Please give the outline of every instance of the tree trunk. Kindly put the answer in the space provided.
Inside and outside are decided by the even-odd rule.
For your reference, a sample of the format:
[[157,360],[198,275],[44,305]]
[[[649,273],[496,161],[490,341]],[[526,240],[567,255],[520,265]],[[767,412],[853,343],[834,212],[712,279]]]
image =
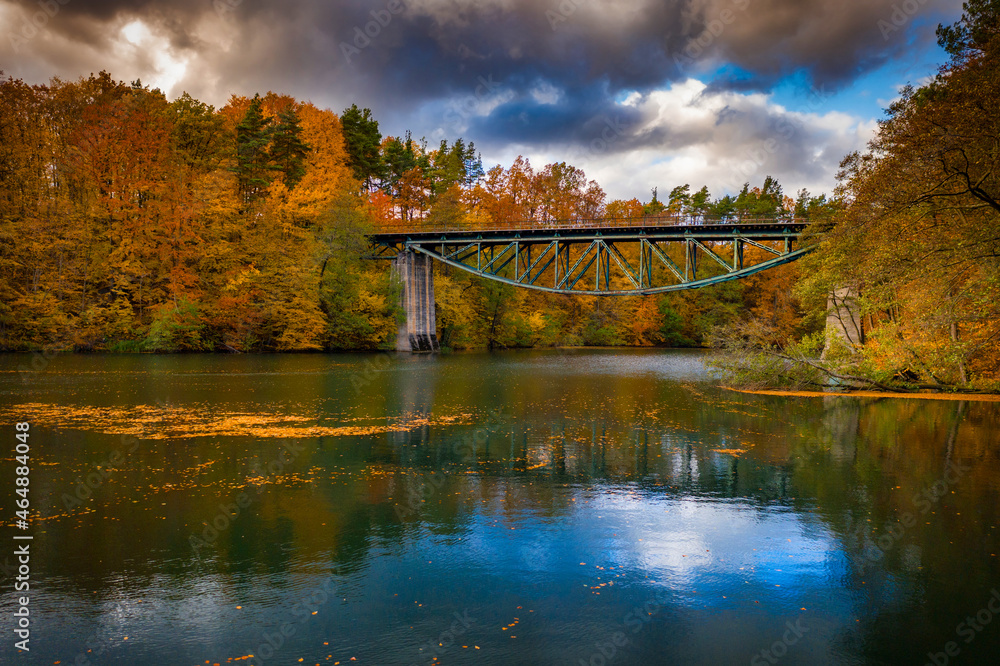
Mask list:
[[[965,362],[964,355],[959,352],[958,365],[960,380],[963,385],[967,385],[968,383],[967,371]],[[959,334],[957,322],[952,322],[951,327],[951,339],[953,343],[959,343]]]

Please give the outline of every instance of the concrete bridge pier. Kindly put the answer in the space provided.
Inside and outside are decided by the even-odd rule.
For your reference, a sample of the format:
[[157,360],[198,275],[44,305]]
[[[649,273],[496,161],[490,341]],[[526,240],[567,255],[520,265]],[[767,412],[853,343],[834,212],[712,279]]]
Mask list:
[[393,261],[392,267],[393,273],[402,283],[401,303],[406,315],[405,323],[401,324],[397,335],[396,350],[417,353],[439,352],[440,348],[436,333],[436,315],[432,260],[426,255],[410,251],[402,251]]

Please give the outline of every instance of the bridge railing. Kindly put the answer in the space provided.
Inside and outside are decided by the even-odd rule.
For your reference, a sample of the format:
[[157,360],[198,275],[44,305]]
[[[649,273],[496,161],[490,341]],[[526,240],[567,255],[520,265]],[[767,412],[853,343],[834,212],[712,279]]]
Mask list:
[[492,221],[482,225],[458,224],[441,224],[425,218],[403,222],[397,221],[375,225],[375,234],[405,234],[428,233],[521,231],[537,229],[546,231],[591,229],[718,225],[739,224],[766,224],[799,223],[804,221],[790,216],[743,216],[709,217],[669,214],[663,215],[623,218],[619,217],[590,218],[551,220],[514,220]]

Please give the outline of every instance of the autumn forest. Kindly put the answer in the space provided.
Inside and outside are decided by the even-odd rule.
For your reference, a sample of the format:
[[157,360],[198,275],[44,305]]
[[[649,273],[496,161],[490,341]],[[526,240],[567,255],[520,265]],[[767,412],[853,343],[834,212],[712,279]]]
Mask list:
[[[1000,116],[995,101],[1000,95],[996,16],[972,8],[958,25],[939,29],[939,39],[951,57],[934,80],[920,88],[907,88],[888,111],[866,153],[847,155],[833,196],[787,192],[770,176],[726,197],[695,184],[661,183],[646,200],[612,200],[582,170],[566,163],[534,165],[524,158],[485,170],[474,143],[459,137],[434,145],[408,136],[383,136],[372,111],[354,106],[337,113],[279,94],[233,97],[219,110],[185,94],[172,101],[139,81],[124,84],[107,73],[35,86],[10,77],[0,82],[0,349],[131,352],[377,350],[391,347],[397,327],[399,294],[385,262],[366,260],[367,234],[390,225],[483,227],[499,222],[677,214],[716,221],[760,216],[794,218],[811,223],[806,238],[820,249],[795,264],[697,291],[633,298],[568,297],[521,290],[439,266],[436,270],[439,340],[449,349],[573,346],[718,346],[734,356],[728,371],[745,383],[808,385],[855,376],[879,386],[995,389],[1000,378],[1000,172]],[[853,294],[864,337],[844,350],[831,345],[824,333],[830,292],[846,288]],[[825,366],[810,364],[823,353]]]

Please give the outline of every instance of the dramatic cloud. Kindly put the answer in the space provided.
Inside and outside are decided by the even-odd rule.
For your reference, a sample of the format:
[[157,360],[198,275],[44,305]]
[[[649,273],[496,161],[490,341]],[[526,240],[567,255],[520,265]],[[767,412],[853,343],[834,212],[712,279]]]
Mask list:
[[581,166],[616,196],[648,198],[648,188],[655,183],[662,189],[687,182],[696,188],[706,184],[715,195],[738,191],[746,181],[759,184],[767,174],[778,175],[787,187],[806,188],[815,193],[827,190],[843,156],[862,148],[875,130],[876,122],[834,111],[822,111],[825,99],[815,96],[804,111],[789,111],[761,93],[713,92],[703,83],[692,79],[646,95],[634,94],[619,106],[621,113],[615,113],[576,132],[575,138],[549,142],[513,144],[496,135],[487,145],[507,163],[519,153],[534,154],[544,160],[568,161]]
[[[584,149],[611,132],[614,139],[600,153],[618,158],[656,151],[676,158],[695,149],[712,156],[725,144],[739,152],[765,136],[781,114],[756,95],[792,78],[829,94],[932,41],[934,20],[920,20],[956,10],[958,0],[550,0],[393,0],[317,2],[302,0],[46,0],[39,2],[0,0],[0,20],[6,32],[0,44],[0,66],[9,74],[40,82],[56,74],[69,79],[105,68],[120,79],[140,78],[174,96],[183,90],[218,105],[232,95],[274,90],[338,109],[355,102],[372,108],[388,129],[411,127],[417,136],[466,135],[499,156],[515,144],[536,155]],[[848,126],[812,132],[814,112],[781,151],[768,153],[776,168],[792,162],[814,182],[831,182],[824,150],[805,149],[806,141],[828,139],[835,150],[854,143]],[[702,124],[681,123],[655,106],[686,87],[692,78],[707,85],[692,108],[703,110]],[[867,127],[854,119],[849,127]]]

